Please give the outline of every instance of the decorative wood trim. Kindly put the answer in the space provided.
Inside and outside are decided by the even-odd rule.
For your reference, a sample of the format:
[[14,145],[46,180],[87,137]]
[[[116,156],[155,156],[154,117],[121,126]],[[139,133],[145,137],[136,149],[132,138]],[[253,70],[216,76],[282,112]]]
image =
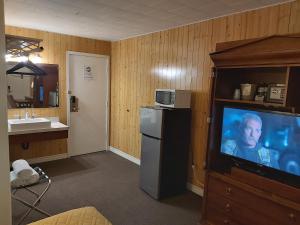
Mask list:
[[300,51],[300,35],[274,35],[269,37],[252,39],[231,42],[228,44],[225,43],[217,44],[217,51],[210,54],[211,57],[217,67],[221,66],[254,65],[262,65],[285,64],[295,64],[299,63]]
[[292,35],[272,35],[267,37],[250,39],[235,41],[225,42],[217,43],[216,46],[216,52],[212,53],[210,55],[222,53],[228,51],[245,46],[253,44],[269,39],[276,38],[276,37],[280,38],[300,38],[300,34],[294,34]]
[[256,54],[248,54],[226,55],[212,55],[212,59],[215,63],[215,66],[220,67],[224,66],[222,67],[229,66],[227,67],[238,66],[263,65],[268,65],[289,64],[299,64],[300,50],[297,50],[293,51],[289,51],[275,52]]

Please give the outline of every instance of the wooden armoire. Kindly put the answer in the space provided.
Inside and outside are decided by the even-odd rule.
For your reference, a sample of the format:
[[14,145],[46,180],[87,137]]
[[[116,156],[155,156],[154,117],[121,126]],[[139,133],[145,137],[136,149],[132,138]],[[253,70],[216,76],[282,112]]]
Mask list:
[[[227,160],[221,157],[219,151],[221,140],[222,113],[224,106],[249,107],[256,109],[300,113],[300,35],[278,35],[263,38],[222,43],[217,44],[215,52],[210,54],[214,64],[214,70],[212,94],[211,121],[209,132],[206,179],[205,184],[202,223],[213,225],[300,225],[300,189],[292,185],[247,171],[235,166]],[[233,100],[234,89],[242,83],[264,83],[268,84],[275,83],[285,84],[286,88],[283,101],[278,103],[262,102],[251,100]]]

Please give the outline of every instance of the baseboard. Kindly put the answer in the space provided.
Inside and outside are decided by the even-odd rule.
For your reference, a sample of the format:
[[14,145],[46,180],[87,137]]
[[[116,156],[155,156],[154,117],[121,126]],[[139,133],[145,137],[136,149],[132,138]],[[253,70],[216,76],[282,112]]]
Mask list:
[[187,189],[200,196],[203,197],[204,190],[203,189],[203,188],[197,186],[190,183],[187,183]]
[[45,162],[57,160],[62,159],[68,158],[68,154],[66,153],[62,154],[60,154],[49,156],[42,157],[30,159],[27,160],[29,164],[33,164]]
[[134,163],[138,165],[140,165],[140,159],[134,157],[118,149],[111,146],[109,146],[109,150],[114,153]]
[[[140,165],[140,159],[134,157],[118,149],[111,146],[110,145],[109,150],[112,152],[132,162],[138,165]],[[187,183],[187,189],[200,196],[203,196],[203,188],[196,186],[190,183]]]

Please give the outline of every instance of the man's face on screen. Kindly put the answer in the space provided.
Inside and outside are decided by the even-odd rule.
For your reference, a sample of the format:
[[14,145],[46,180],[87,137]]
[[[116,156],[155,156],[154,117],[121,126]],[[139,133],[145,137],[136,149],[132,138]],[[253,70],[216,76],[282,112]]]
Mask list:
[[250,120],[247,120],[243,128],[242,133],[242,140],[245,145],[245,147],[250,148],[254,148],[257,144],[261,135],[261,123],[253,119],[248,119]]

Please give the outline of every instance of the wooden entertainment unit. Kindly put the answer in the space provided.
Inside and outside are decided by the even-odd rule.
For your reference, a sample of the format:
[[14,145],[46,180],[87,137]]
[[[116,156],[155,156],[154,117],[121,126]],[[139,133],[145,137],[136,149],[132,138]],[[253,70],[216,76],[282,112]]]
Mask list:
[[[217,44],[215,53],[210,54],[215,66],[213,80],[211,113],[212,117],[209,133],[206,174],[202,222],[206,225],[300,225],[300,189],[282,182],[259,175],[234,166],[231,160],[218,156],[221,142],[221,135],[222,115],[224,106],[245,107],[254,109],[300,113],[300,35],[280,35],[256,39],[221,43]],[[263,101],[254,101],[253,97],[248,100],[233,100],[234,90],[243,83],[266,85],[279,84],[284,85],[284,92],[281,100],[267,99]]]

